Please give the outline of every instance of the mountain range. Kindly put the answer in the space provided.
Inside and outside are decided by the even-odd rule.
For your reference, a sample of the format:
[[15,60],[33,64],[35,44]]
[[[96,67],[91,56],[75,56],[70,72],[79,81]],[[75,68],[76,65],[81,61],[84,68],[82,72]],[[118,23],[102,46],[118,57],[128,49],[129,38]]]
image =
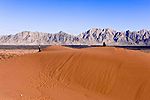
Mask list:
[[43,45],[102,45],[104,41],[107,44],[105,45],[116,46],[150,46],[150,31],[144,29],[139,31],[132,31],[128,30],[123,32],[116,31],[112,29],[106,28],[107,29],[93,28],[85,32],[82,32],[82,33],[78,35],[74,35],[66,33],[62,31],[61,31],[57,33],[49,33],[35,32],[25,31],[18,33],[14,35],[4,35],[0,36],[0,45],[40,45],[38,44]]

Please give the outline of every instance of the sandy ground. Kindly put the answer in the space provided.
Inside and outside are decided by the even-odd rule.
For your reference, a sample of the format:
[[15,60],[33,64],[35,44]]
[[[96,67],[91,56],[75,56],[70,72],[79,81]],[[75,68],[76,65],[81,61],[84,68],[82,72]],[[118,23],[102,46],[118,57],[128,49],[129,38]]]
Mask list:
[[2,50],[1,48],[0,53],[0,60],[3,60],[12,58],[17,56],[21,56],[21,55],[35,53],[39,51],[35,50],[22,50],[24,49],[20,50],[22,49],[8,50]]
[[146,53],[150,53],[150,50],[139,50]]
[[65,47],[57,46],[52,46],[39,53],[27,54],[16,57],[6,60],[0,60],[0,100],[150,100],[150,54],[142,52],[118,48],[108,47],[102,47],[79,49],[74,49]]

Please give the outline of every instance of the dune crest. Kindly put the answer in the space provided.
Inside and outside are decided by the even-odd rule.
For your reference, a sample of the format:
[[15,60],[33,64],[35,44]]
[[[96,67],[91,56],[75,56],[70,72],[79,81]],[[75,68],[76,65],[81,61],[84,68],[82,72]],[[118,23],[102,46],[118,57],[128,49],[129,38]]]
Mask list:
[[0,98],[3,98],[3,100],[19,99],[28,100],[89,100],[150,100],[150,65],[149,58],[150,60],[150,55],[140,52],[129,50],[117,48],[106,47],[102,47],[79,49],[74,49],[66,47],[58,46],[51,46],[44,50],[40,53],[30,54],[18,57],[13,59],[9,59],[8,61],[0,61],[0,80],[4,80],[0,82]]
[[50,46],[46,48],[45,48],[41,51],[56,51],[59,50],[57,51],[65,50],[69,50],[73,48],[71,48],[59,45],[53,45],[51,46]]

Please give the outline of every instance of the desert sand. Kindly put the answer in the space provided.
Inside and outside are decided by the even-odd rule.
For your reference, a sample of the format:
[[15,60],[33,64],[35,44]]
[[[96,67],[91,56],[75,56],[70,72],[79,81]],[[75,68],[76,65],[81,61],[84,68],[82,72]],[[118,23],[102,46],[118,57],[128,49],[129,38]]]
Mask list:
[[1,49],[0,52],[0,60],[4,60],[8,59],[22,55],[26,54],[35,53],[39,51],[37,50],[32,50],[18,49],[7,50],[5,49]]
[[100,47],[79,49],[75,49],[66,47],[58,46],[52,46],[45,49],[38,53],[31,54],[27,54],[9,59],[0,61],[0,100],[150,100],[150,54],[142,52],[112,47]]

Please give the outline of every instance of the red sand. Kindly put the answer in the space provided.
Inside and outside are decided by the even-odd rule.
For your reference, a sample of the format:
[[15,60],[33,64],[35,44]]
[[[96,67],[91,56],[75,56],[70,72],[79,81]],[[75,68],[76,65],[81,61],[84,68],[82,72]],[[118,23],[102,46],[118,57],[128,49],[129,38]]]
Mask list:
[[18,57],[13,58],[5,61],[0,61],[0,100],[150,100],[150,54],[144,53],[139,51],[135,51],[123,49],[107,47],[103,47],[80,49],[74,49],[65,47],[57,46],[52,46],[39,53],[32,54],[28,54]]

